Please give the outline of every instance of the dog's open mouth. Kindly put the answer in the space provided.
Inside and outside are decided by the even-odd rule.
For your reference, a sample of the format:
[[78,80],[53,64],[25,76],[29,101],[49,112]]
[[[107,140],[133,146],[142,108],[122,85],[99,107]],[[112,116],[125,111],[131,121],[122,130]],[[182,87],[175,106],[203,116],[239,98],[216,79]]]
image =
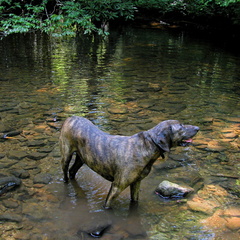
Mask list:
[[179,144],[179,146],[183,146],[184,147],[190,145],[193,141],[193,139],[191,138],[187,139],[183,139]]

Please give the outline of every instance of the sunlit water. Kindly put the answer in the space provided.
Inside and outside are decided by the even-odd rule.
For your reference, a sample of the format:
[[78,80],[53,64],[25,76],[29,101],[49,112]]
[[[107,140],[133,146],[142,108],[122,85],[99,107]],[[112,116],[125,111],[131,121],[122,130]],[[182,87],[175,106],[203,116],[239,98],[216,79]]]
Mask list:
[[[0,147],[0,176],[12,175],[21,170],[24,174],[21,187],[2,195],[1,215],[21,216],[21,221],[2,220],[2,239],[92,239],[85,233],[103,224],[112,226],[104,232],[102,239],[229,239],[239,237],[238,230],[223,226],[209,226],[203,222],[216,212],[206,213],[189,208],[186,200],[163,200],[153,192],[161,181],[168,180],[178,183],[189,183],[197,176],[202,180],[198,189],[208,185],[226,190],[225,196],[220,196],[216,208],[223,210],[233,206],[239,213],[239,140],[240,110],[239,106],[240,84],[240,58],[238,53],[215,46],[210,40],[194,38],[182,32],[129,28],[122,33],[114,32],[103,42],[97,38],[73,38],[57,39],[39,35],[12,36],[0,41],[0,134],[1,138]],[[84,166],[78,173],[76,181],[67,185],[63,183],[58,144],[59,130],[64,119],[72,115],[84,116],[94,122],[99,128],[112,134],[130,135],[151,128],[161,121],[168,119],[177,119],[183,122],[199,126],[201,130],[195,138],[195,143],[189,147],[173,149],[167,161],[159,159],[155,164],[150,175],[142,181],[139,206],[136,211],[129,211],[129,192],[127,188],[114,203],[112,211],[105,211],[102,207],[111,184]],[[51,177],[51,182],[42,184],[36,181],[35,176],[44,173]],[[22,133],[3,139],[4,134],[18,130]],[[15,203],[14,207],[9,206],[9,202]],[[13,157],[23,153],[23,157]]]

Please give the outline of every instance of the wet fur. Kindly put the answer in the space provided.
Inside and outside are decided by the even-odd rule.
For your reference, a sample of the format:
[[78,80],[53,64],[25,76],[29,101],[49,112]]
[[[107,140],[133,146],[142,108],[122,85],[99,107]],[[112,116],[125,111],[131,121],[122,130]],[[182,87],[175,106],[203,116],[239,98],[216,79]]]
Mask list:
[[[175,120],[168,120],[160,123],[150,130],[141,132],[131,136],[127,136],[111,135],[100,130],[92,123],[88,120],[82,117],[74,116],[66,119],[62,127],[60,137],[60,146],[62,158],[62,167],[64,175],[64,181],[68,183],[68,169],[70,179],[74,179],[77,172],[84,163],[93,170],[106,179],[112,182],[112,184],[105,203],[105,208],[109,208],[113,199],[114,199],[126,188],[130,185],[131,201],[138,201],[139,189],[141,180],[146,177],[149,173],[153,164],[160,155],[164,158],[164,152],[169,152],[170,148],[181,144],[185,140],[192,137],[198,132],[199,128],[191,125],[183,125]],[[69,164],[75,151],[76,159],[69,171]]]

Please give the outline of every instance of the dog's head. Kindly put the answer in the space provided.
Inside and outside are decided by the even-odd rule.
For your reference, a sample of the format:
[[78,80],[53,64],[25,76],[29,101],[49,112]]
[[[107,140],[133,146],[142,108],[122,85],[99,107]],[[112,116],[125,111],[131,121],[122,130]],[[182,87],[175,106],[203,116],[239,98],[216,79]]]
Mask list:
[[170,151],[170,148],[177,146],[185,146],[189,145],[192,141],[192,137],[194,137],[199,130],[199,127],[191,125],[184,125],[179,122],[180,121],[174,120],[167,120],[160,123],[154,128],[152,130],[154,134],[154,136],[151,134],[154,141],[163,151],[168,152]]

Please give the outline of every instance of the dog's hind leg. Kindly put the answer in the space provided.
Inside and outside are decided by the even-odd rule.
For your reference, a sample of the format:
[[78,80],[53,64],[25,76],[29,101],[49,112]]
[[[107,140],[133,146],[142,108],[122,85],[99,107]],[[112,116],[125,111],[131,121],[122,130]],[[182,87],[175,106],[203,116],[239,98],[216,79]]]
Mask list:
[[77,172],[81,167],[83,164],[83,163],[79,155],[76,153],[76,156],[74,164],[72,165],[69,171],[69,175],[70,179],[74,179]]
[[139,197],[139,192],[141,180],[137,181],[131,184],[130,187],[131,201],[133,202],[137,202]]
[[68,182],[68,170],[70,162],[71,161],[73,152],[71,152],[69,147],[68,144],[64,143],[63,142],[60,138],[60,144],[61,158],[62,156],[61,161],[61,163],[64,176],[64,182]]
[[70,162],[72,158],[72,155],[69,155],[69,156],[65,158],[66,157],[62,157],[62,168],[64,176],[64,182],[68,182],[68,170]]

